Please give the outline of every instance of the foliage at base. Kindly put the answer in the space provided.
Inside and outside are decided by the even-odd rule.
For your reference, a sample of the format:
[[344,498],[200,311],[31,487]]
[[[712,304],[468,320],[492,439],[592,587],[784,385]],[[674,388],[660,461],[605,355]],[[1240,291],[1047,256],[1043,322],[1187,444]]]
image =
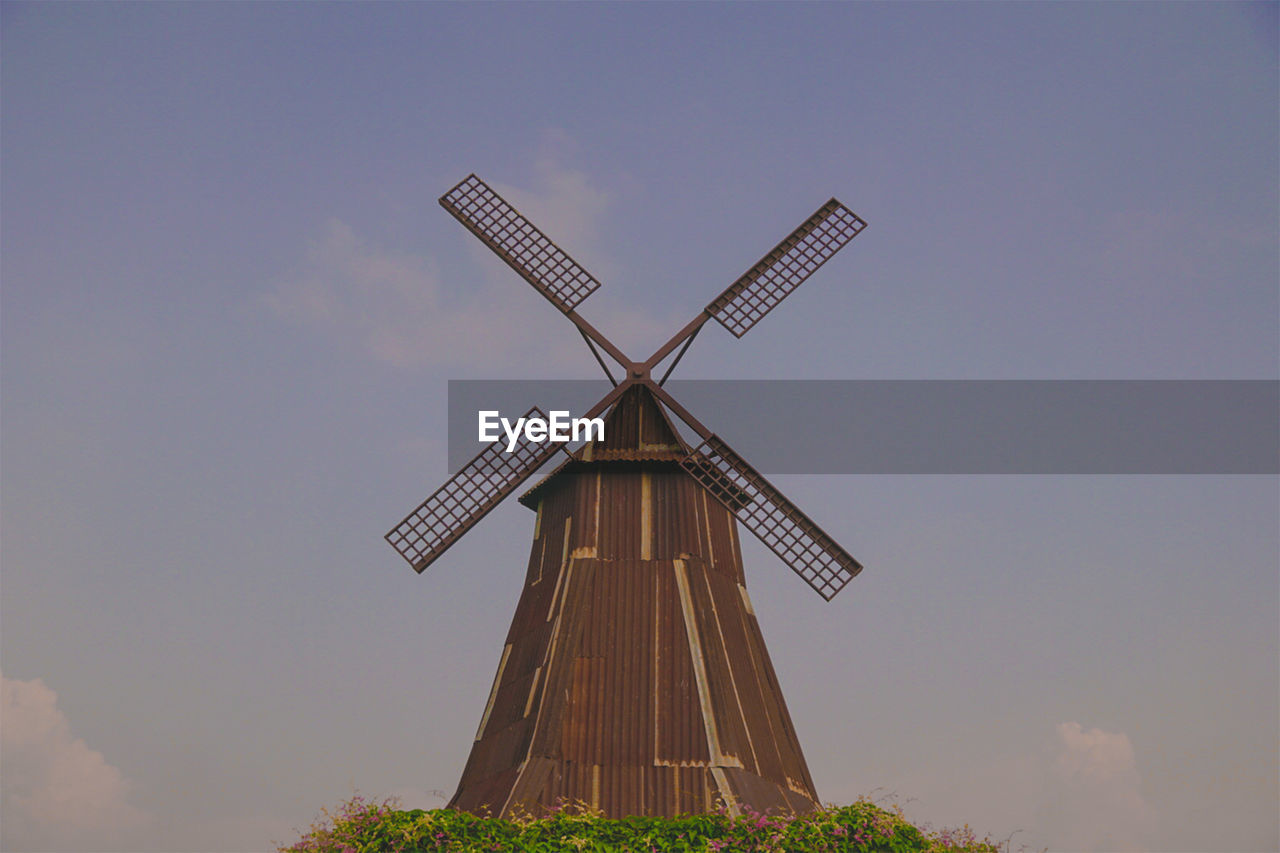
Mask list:
[[979,840],[968,827],[934,832],[907,823],[899,808],[885,809],[864,798],[846,807],[832,807],[798,816],[705,814],[666,818],[650,817],[606,818],[582,804],[569,804],[540,817],[525,815],[506,820],[450,810],[397,810],[392,799],[377,804],[356,795],[333,812],[326,810],[298,842],[278,849],[280,853],[423,853],[441,851],[520,851],[543,853],[554,851],[831,851],[856,851],[860,853],[999,853],[1001,846],[988,839]]

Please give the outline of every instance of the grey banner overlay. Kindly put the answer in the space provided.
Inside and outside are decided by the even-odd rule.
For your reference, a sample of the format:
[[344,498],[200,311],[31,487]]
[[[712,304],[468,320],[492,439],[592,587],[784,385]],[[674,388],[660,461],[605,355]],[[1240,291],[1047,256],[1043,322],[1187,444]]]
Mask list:
[[[663,388],[763,474],[1274,474],[1280,473],[1280,381],[1260,380],[672,380]],[[532,406],[581,415],[610,390],[607,382],[590,380],[455,380],[448,383],[449,468],[454,472],[484,447],[477,440],[478,411],[497,410],[512,421]],[[677,422],[685,439],[698,443],[692,431]]]

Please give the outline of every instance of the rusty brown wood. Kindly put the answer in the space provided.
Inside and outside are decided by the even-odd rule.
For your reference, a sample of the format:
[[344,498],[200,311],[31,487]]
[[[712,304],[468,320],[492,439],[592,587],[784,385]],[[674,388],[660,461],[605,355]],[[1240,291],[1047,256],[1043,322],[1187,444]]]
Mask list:
[[819,802],[747,595],[733,517],[678,466],[686,455],[645,386],[636,384],[613,408],[604,428],[616,452],[648,445],[666,454],[635,462],[578,460],[536,491],[537,523],[526,580],[484,715],[451,807],[504,814],[552,807],[558,798],[587,802],[613,816],[713,810],[719,800],[736,808],[806,811]]

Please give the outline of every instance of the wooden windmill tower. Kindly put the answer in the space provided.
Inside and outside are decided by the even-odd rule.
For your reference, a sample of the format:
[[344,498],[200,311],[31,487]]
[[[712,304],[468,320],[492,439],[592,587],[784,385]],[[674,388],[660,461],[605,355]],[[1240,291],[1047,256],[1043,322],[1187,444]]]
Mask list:
[[[737,532],[740,521],[828,601],[863,568],[860,564],[664,390],[662,385],[703,325],[713,317],[739,338],[863,228],[866,223],[833,198],[644,361],[632,361],[574,310],[600,283],[473,174],[442,197],[439,203],[574,322],[614,387],[585,416],[606,414],[604,439],[588,443],[519,499],[537,513],[527,577],[465,770],[450,807],[499,814],[582,800],[612,816],[706,812],[718,807],[804,812],[816,807],[817,797],[747,593]],[[564,446],[526,441],[507,453],[501,441],[487,447],[387,535],[387,539],[419,573]],[[672,414],[699,437],[691,447],[673,426]],[[622,366],[625,376],[614,380],[600,350]],[[659,380],[650,375],[673,352],[676,356]]]

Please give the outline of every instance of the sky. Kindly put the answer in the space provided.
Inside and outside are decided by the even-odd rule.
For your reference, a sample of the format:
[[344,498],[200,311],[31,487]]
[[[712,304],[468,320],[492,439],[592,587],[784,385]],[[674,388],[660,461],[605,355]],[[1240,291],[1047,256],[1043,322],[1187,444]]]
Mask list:
[[[294,840],[319,812],[354,794],[440,807],[457,786],[519,593],[534,515],[509,501],[418,577],[381,537],[447,477],[445,423],[449,379],[593,379],[595,363],[566,320],[435,204],[471,171],[487,180],[604,283],[580,312],[632,356],[644,357],[833,194],[869,222],[868,229],[741,341],[709,325],[679,367],[681,379],[1280,379],[1277,4],[102,4],[0,4],[0,592],[0,847],[7,851],[257,851]],[[1280,849],[1280,490],[1275,476],[827,476],[778,476],[773,481],[867,567],[832,603],[825,603],[762,546],[743,540],[751,595],[821,799],[842,804],[864,795],[902,804],[912,819],[1051,850],[1256,851]],[[734,426],[703,417],[732,444]]]

